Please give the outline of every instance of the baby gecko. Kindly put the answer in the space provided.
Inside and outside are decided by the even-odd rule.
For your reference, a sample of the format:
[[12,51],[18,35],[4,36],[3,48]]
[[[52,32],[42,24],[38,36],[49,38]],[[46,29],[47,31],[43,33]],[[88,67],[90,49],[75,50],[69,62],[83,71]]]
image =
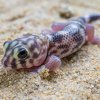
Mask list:
[[54,22],[51,27],[52,27],[52,30],[46,30],[42,31],[40,35],[32,35],[34,34],[28,35],[28,34],[16,39],[11,41],[7,41],[3,44],[5,51],[4,55],[1,61],[4,67],[7,71],[13,69],[20,70],[18,69],[23,69],[27,70],[32,69],[37,69],[37,71],[40,67],[45,66],[45,68],[49,69],[49,71],[54,71],[61,66],[61,58],[65,57],[75,52],[81,48],[84,44],[86,41],[91,42],[91,43],[100,45],[100,37],[95,35],[94,34],[94,27],[88,22],[96,21],[94,20],[100,19],[100,14],[90,14],[92,15],[87,15],[83,17],[80,17],[76,19],[72,19],[67,22],[64,23],[60,22]]

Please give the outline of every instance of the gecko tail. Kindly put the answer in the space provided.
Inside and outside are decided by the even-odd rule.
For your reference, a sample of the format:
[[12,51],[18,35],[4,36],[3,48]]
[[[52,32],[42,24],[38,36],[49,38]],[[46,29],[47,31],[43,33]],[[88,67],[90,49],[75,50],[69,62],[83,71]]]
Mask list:
[[90,23],[99,19],[100,19],[100,14],[89,14],[91,15],[87,15],[83,17],[79,17],[86,23]]

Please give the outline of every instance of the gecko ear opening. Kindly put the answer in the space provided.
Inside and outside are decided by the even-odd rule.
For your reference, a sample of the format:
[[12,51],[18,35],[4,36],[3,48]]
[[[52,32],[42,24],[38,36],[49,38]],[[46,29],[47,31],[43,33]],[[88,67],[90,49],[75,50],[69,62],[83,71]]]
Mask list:
[[9,45],[11,42],[12,41],[8,41],[4,42],[3,46],[5,50],[6,50]]

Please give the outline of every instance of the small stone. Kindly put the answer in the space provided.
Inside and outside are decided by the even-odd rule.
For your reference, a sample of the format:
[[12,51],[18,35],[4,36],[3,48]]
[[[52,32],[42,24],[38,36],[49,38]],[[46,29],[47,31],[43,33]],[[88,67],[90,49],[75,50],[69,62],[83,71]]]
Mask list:
[[41,66],[41,67],[38,71],[39,74],[41,78],[45,78],[49,76],[49,69],[45,68],[45,66]]
[[71,9],[64,5],[62,5],[59,11],[60,18],[61,17],[67,19],[72,17],[74,15]]

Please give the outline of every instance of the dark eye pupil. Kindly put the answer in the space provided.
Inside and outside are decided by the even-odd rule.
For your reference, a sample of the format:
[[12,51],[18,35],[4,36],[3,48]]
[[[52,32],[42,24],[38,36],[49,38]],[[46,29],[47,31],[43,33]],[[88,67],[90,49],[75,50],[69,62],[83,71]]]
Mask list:
[[28,55],[26,50],[24,49],[20,50],[20,51],[18,55],[19,58],[26,58]]

